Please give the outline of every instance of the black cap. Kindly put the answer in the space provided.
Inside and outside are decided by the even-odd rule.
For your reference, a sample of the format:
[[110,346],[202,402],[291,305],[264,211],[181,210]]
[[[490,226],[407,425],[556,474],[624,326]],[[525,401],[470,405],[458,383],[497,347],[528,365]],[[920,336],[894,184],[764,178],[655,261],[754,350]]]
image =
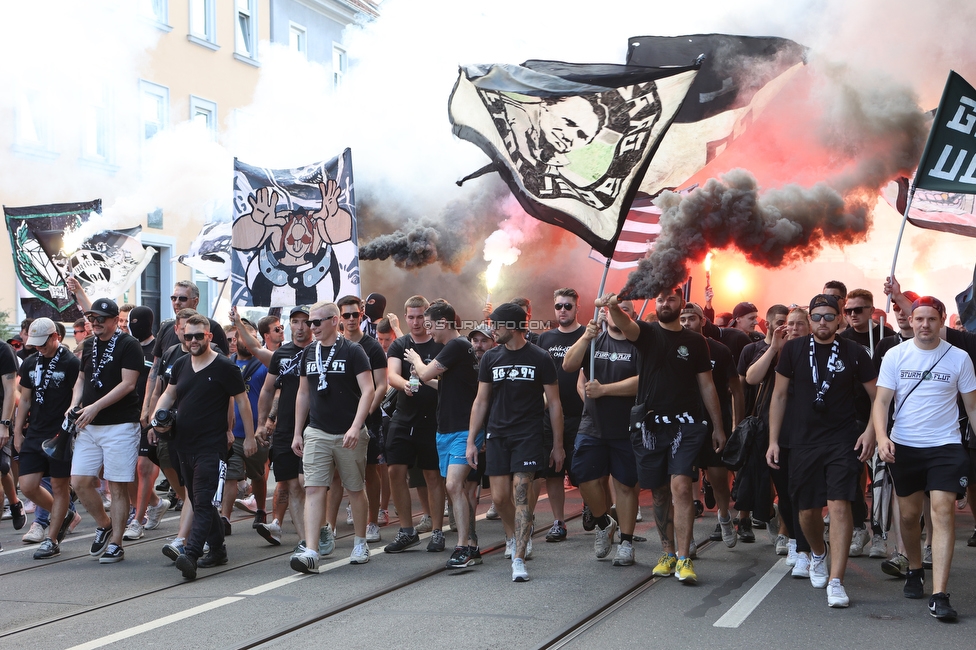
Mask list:
[[493,324],[497,325],[501,325],[509,329],[527,330],[527,313],[523,308],[513,303],[506,303],[496,307],[489,317]]
[[733,320],[737,320],[751,313],[758,312],[758,308],[753,303],[747,302],[741,302],[736,305],[732,313],[733,315]]
[[292,308],[289,314],[289,318],[291,318],[295,315],[300,313],[309,316],[310,314],[310,307],[307,305],[299,305]]
[[809,305],[809,310],[812,312],[815,308],[822,307],[828,307],[833,309],[838,314],[840,314],[840,309],[838,300],[836,296],[825,294],[819,294],[814,296]]
[[87,310],[84,314],[94,314],[110,318],[119,317],[119,310],[118,306],[113,300],[106,298],[100,298],[93,301],[91,309]]
[[477,328],[473,329],[468,333],[467,337],[470,342],[475,334],[480,334],[493,341],[494,341],[494,334],[490,328],[486,325],[479,325]]

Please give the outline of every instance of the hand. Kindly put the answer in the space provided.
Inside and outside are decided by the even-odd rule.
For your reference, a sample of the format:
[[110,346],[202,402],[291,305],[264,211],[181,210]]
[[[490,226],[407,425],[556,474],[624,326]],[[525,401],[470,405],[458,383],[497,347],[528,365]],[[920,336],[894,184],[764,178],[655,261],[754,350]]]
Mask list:
[[82,288],[79,282],[72,273],[65,281],[66,286],[68,291],[73,294],[80,292]]
[[[600,324],[596,321],[589,321],[581,338],[587,341],[590,341],[596,338],[600,331]],[[600,316],[600,322],[605,321],[605,312],[601,311]]]
[[714,296],[714,289],[709,285],[705,287],[704,293],[706,305],[710,304]]
[[227,442],[227,448],[230,449],[232,448],[235,441],[235,437],[232,429],[230,429],[226,432]]
[[486,302],[483,311],[483,319],[485,323],[490,319],[490,315],[493,311],[491,302]]
[[884,287],[884,293],[894,299],[902,294],[899,283],[894,275],[887,277]]
[[774,469],[780,469],[779,462],[780,452],[780,448],[778,444],[770,443],[765,456],[766,460],[768,466]]
[[149,428],[147,431],[147,440],[150,445],[156,445],[158,441],[158,437],[155,428]]
[[724,450],[726,443],[726,437],[723,430],[717,427],[715,427],[712,434],[713,449],[718,455]]
[[319,183],[319,187],[322,198],[322,204],[321,209],[313,214],[313,218],[326,219],[337,214],[339,210],[338,199],[342,196],[342,191],[337,182],[330,178],[326,183]]
[[787,325],[783,325],[778,327],[774,330],[770,347],[777,353],[782,350],[787,336]]
[[561,445],[559,446],[554,446],[550,456],[550,461],[549,466],[553,467],[554,471],[558,472],[562,470],[566,455],[564,450]]
[[295,436],[292,443],[291,448],[294,454],[300,458],[303,456],[303,438],[299,436]]
[[404,351],[405,360],[409,362],[412,366],[417,366],[422,365],[423,361],[419,354],[413,349],[409,348]]
[[257,444],[261,446],[268,446],[268,442],[266,438],[267,434],[267,427],[264,425],[259,425],[255,432],[255,439]]
[[895,446],[889,437],[885,436],[877,440],[879,456],[884,463],[895,463]]
[[9,431],[9,427],[0,424],[0,448],[6,445],[8,439],[9,439],[10,435]]
[[82,408],[76,422],[76,424],[79,429],[85,427],[93,421],[100,411],[100,409],[96,403],[83,408]]
[[612,293],[607,293],[600,297],[595,300],[595,307],[610,307],[618,305],[618,300],[616,294]]
[[343,440],[342,447],[348,449],[355,449],[359,441],[361,428],[351,428],[343,435]]
[[230,321],[235,324],[239,324],[240,315],[237,310],[236,306],[232,306],[228,314]]
[[278,216],[276,212],[276,208],[279,198],[277,191],[271,191],[266,186],[257,190],[254,196],[248,196],[247,199],[251,206],[251,216],[252,220],[267,227],[272,226],[283,226],[287,223],[287,219],[283,216]]
[[606,388],[597,380],[590,380],[585,383],[584,390],[587,397],[593,399],[598,399],[606,395]]
[[466,459],[469,466],[473,469],[477,469],[478,455],[478,450],[474,444],[469,441],[466,446]]
[[249,438],[245,437],[243,444],[243,448],[245,456],[249,457],[257,453],[258,447],[255,438]]
[[386,318],[390,321],[391,327],[395,330],[399,330],[399,320],[397,315],[391,312],[391,313],[386,314]]
[[873,430],[869,427],[858,439],[853,449],[860,452],[858,457],[861,462],[865,462],[873,456],[875,447],[875,438]]

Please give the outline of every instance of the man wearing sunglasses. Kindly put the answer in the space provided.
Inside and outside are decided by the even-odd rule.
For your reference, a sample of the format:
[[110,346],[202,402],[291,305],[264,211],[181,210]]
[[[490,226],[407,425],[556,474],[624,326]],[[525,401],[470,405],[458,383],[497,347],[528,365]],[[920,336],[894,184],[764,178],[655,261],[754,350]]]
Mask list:
[[[71,483],[86,510],[95,520],[97,527],[90,551],[102,563],[115,563],[125,559],[121,543],[129,511],[128,484],[135,480],[141,430],[139,420],[139,402],[136,386],[145,361],[140,341],[118,329],[119,308],[115,302],[106,298],[95,299],[86,316],[92,325],[94,335],[85,341],[82,359],[82,371],[75,384],[71,404],[83,407],[76,421],[78,429],[71,469]],[[106,513],[93,481],[102,467],[112,495],[110,517]]]
[[279,317],[275,315],[268,315],[258,320],[257,329],[263,340],[265,348],[272,353],[278,349],[284,342],[284,327],[281,323]]
[[[855,387],[861,386],[874,398],[877,373],[866,351],[849,339],[836,335],[842,313],[835,296],[820,294],[811,299],[810,312],[813,332],[811,336],[785,341],[776,368],[776,379],[770,406],[767,463],[774,469],[779,469],[781,434],[789,435],[789,489],[800,514],[800,525],[812,551],[809,575],[812,587],[827,588],[827,602],[830,607],[848,607],[849,598],[843,585],[852,534],[852,502],[856,500],[863,463],[874,453],[874,431],[870,420],[864,428],[858,423],[854,400]],[[828,569],[823,532],[822,509],[828,507],[831,522],[829,536],[832,553]],[[784,422],[787,412],[791,418]]]

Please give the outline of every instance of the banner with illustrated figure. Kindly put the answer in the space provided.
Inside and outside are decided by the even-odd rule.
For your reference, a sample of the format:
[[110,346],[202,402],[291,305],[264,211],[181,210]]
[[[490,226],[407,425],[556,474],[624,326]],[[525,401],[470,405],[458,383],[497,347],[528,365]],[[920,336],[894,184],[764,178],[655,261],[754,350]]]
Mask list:
[[276,170],[248,165],[235,159],[233,228],[232,233],[232,304],[238,306],[272,307],[314,303],[348,294],[360,295],[357,226],[351,155],[347,148],[341,155],[331,160],[292,169]]

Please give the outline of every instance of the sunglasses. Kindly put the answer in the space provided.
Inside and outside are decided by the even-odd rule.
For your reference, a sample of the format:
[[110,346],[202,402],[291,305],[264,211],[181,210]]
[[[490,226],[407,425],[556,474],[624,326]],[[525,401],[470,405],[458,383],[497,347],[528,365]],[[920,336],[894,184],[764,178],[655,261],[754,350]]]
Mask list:
[[322,323],[337,317],[335,316],[324,319],[312,319],[308,320],[309,324],[314,327],[319,327]]
[[103,324],[108,318],[104,316],[94,315],[88,315],[87,318],[88,322],[94,324]]
[[201,341],[205,340],[206,336],[206,332],[198,332],[194,333],[185,333],[183,336],[184,341],[189,342],[194,340]]
[[283,332],[285,328],[284,327],[279,325],[272,328],[272,329],[275,333],[279,333]]
[[189,296],[178,296],[174,295],[169,297],[172,302],[179,302],[181,303],[186,302],[190,299]]
[[837,317],[837,315],[828,313],[829,314],[811,314],[810,317],[812,321],[817,322],[823,320],[827,322],[833,322]]
[[556,303],[554,306],[554,310],[558,311],[563,310],[571,310],[575,308],[575,305],[568,303]]
[[874,307],[866,306],[861,306],[859,307],[854,307],[846,308],[843,310],[846,315],[852,315],[856,314],[858,315],[862,314],[866,310],[870,310]]
[[358,312],[344,313],[341,315],[343,319],[353,320],[361,317],[361,313],[357,311]]

